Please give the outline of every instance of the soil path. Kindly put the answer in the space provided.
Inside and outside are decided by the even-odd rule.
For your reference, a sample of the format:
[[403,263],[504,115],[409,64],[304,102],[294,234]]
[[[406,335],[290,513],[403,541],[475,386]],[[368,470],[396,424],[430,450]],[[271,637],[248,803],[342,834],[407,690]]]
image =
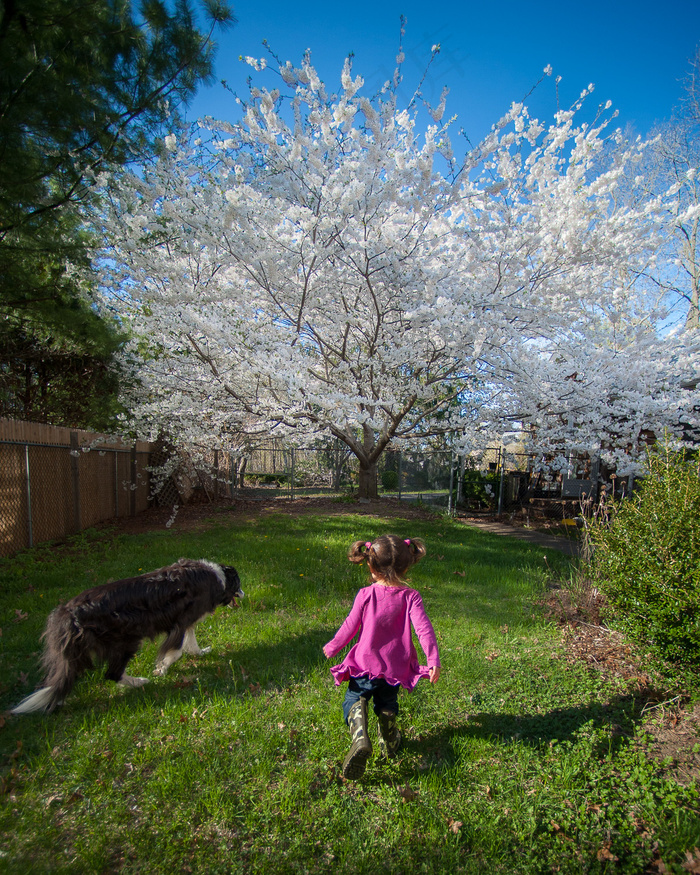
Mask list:
[[468,525],[490,533],[526,541],[537,544],[547,549],[554,549],[562,552],[572,557],[578,557],[580,545],[577,541],[560,536],[553,535],[532,529],[510,525],[493,520],[485,519],[464,518],[460,520]]

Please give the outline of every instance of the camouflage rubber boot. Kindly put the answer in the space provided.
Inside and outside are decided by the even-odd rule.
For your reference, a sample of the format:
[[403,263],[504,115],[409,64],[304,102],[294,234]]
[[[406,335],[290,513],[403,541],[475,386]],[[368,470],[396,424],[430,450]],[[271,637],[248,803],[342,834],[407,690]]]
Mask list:
[[372,746],[367,729],[367,700],[362,696],[352,707],[348,715],[348,724],[352,738],[352,743],[349,751],[343,763],[342,771],[344,777],[353,780],[359,779],[364,773],[367,761],[372,753]]
[[402,738],[401,734],[396,725],[396,715],[393,711],[387,710],[382,710],[378,716],[379,747],[381,754],[390,759],[395,757],[401,742]]

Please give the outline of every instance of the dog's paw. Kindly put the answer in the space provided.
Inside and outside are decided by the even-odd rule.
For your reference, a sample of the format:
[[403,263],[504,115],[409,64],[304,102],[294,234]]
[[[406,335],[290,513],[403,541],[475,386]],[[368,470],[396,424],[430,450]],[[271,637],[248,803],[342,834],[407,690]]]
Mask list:
[[148,683],[148,679],[143,677],[134,677],[126,675],[123,675],[121,679],[118,682],[118,684],[129,687],[140,687]]
[[211,646],[207,646],[205,647],[200,649],[198,655],[202,655],[211,652],[212,648]]
[[154,668],[153,673],[154,676],[164,676],[167,672],[167,666],[159,665]]

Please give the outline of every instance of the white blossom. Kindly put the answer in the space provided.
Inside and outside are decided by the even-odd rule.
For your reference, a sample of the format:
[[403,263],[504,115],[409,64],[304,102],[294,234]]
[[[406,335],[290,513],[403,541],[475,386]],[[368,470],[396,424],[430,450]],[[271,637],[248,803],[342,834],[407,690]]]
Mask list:
[[142,433],[165,433],[192,446],[239,441],[256,434],[276,434],[301,442],[320,432],[344,440],[367,472],[388,445],[459,434],[461,441],[493,439],[516,426],[527,429],[533,446],[556,456],[567,445],[601,455],[622,466],[633,464],[641,435],[698,426],[699,392],[685,388],[700,371],[698,340],[686,335],[662,336],[656,315],[641,308],[635,282],[654,264],[667,213],[665,195],[634,207],[618,197],[622,167],[632,167],[643,145],[635,143],[610,166],[605,164],[606,122],[577,123],[577,109],[557,112],[550,123],[531,118],[525,107],[516,103],[479,146],[443,165],[452,148],[442,114],[420,135],[413,114],[399,107],[391,90],[370,100],[345,62],[339,97],[329,96],[307,56],[299,69],[283,64],[279,74],[292,91],[289,114],[279,108],[278,94],[254,87],[240,123],[206,122],[219,148],[181,147],[142,172],[122,179],[105,222],[112,244],[105,254],[102,285],[105,304],[131,328],[127,356],[139,363],[139,381],[129,402]]

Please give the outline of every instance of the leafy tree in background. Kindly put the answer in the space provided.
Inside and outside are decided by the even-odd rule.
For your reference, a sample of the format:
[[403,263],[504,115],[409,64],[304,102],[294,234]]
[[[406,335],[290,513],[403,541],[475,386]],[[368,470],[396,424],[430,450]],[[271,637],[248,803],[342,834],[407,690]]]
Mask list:
[[[90,301],[90,220],[100,177],[108,169],[142,159],[153,152],[163,134],[177,118],[178,107],[192,97],[199,83],[212,79],[215,28],[233,22],[231,10],[220,0],[203,0],[207,31],[198,30],[194,9],[188,0],[179,0],[172,9],[158,0],[144,0],[137,9],[129,0],[0,0],[0,227],[0,375],[0,412],[56,422],[55,405],[45,406],[38,400],[59,389],[61,374],[104,374],[121,336],[113,327],[100,323]],[[94,426],[90,415],[68,416],[65,424]],[[85,397],[68,407],[84,410]]]

